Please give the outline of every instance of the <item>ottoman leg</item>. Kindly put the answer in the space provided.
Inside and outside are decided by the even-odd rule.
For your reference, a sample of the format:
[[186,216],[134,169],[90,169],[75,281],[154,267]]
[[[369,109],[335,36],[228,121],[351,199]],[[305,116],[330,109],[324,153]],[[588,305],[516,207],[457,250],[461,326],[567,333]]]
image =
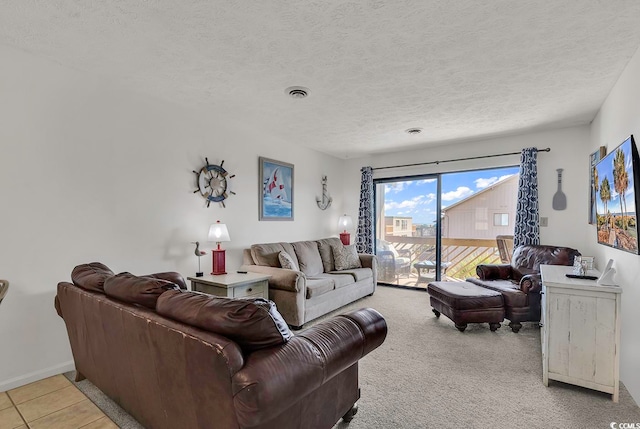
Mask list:
[[460,332],[464,332],[467,326],[467,324],[466,323],[462,324],[457,324],[456,322],[455,326]]
[[522,326],[523,325],[519,322],[510,322],[510,324],[509,325],[514,333],[518,333]]
[[494,332],[500,327],[500,323],[489,323],[490,330],[493,332]]
[[432,309],[433,312],[437,318],[439,318],[441,313],[437,310],[436,309]]

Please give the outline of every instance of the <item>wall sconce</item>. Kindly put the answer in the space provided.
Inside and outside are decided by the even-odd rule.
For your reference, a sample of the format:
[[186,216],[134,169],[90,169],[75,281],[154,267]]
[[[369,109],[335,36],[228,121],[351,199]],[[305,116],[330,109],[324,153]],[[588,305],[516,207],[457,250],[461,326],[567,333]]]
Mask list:
[[345,214],[342,216],[340,216],[338,224],[339,228],[344,231],[340,233],[340,239],[343,245],[350,245],[350,233],[347,231],[353,229],[353,222],[351,216]]
[[217,243],[217,249],[212,249],[212,266],[213,268],[212,275],[219,275],[226,274],[225,267],[225,250],[220,247],[220,242],[229,242],[230,238],[227,226],[218,220],[216,223],[211,225],[208,234],[208,241]]

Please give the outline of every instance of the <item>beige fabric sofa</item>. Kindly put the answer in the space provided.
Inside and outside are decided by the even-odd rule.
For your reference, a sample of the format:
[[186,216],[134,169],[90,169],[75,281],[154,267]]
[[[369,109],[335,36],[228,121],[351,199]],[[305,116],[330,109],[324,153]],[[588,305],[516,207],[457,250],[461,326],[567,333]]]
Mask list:
[[[338,238],[327,238],[314,241],[302,241],[290,243],[283,242],[277,243],[255,244],[244,250],[242,270],[270,275],[269,284],[269,298],[276,303],[278,310],[290,326],[297,329],[309,321],[363,297],[374,293],[377,281],[377,263],[374,255],[358,254],[359,260],[362,267],[337,271],[334,262],[334,249],[342,244]],[[279,259],[279,252],[285,252],[291,256],[299,270],[287,269],[282,268]]]

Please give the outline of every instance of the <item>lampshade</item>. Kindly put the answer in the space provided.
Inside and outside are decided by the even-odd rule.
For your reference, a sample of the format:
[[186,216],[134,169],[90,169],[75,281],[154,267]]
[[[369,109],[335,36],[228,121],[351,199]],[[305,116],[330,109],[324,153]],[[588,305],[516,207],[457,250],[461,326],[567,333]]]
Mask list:
[[226,242],[230,241],[230,236],[226,224],[220,223],[220,221],[215,222],[217,223],[211,225],[209,231],[208,236],[208,240],[212,242]]
[[340,216],[338,226],[339,224],[339,229],[346,231],[351,230],[353,227],[353,222],[351,216],[345,214],[342,216]]

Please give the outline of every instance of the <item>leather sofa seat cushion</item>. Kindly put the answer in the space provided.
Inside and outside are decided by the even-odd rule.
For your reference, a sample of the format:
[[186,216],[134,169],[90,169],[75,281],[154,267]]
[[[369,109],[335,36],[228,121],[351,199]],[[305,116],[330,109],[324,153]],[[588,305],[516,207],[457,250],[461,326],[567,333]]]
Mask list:
[[279,260],[279,253],[283,251],[290,255],[297,266],[301,266],[298,260],[292,245],[289,243],[281,242],[279,243],[275,243],[253,244],[251,247],[251,255],[255,264],[257,265],[281,268]]
[[334,290],[335,286],[334,280],[332,278],[324,277],[307,277],[307,289],[306,298],[309,299],[313,298]]
[[328,238],[317,240],[318,247],[322,261],[325,274],[335,270],[335,266],[334,261],[333,252],[332,248],[342,244],[339,238],[334,237],[332,238]]
[[297,242],[291,243],[297,256],[299,269],[308,276],[314,276],[324,272],[324,268],[317,242],[315,241],[301,241]]
[[519,284],[513,281],[507,280],[495,280],[485,281],[478,279],[468,279],[466,280],[484,288],[499,292],[503,294],[505,305],[511,307],[524,307],[528,305],[527,301],[528,299],[527,294],[523,292],[519,289]]
[[338,271],[332,271],[330,274],[334,275],[339,274],[346,274],[351,275],[354,279],[356,281],[364,280],[373,276],[373,272],[371,268],[357,268],[353,269]]
[[150,277],[140,277],[125,272],[111,277],[106,280],[104,284],[104,291],[106,295],[124,302],[141,305],[151,309],[156,309],[156,302],[159,296],[168,290],[180,288],[174,283],[166,280]]
[[223,298],[195,292],[172,290],[162,294],[158,300],[156,310],[161,315],[226,337],[236,342],[244,352],[248,352],[285,343],[291,339],[293,335],[273,302],[260,298],[235,299]]
[[77,286],[86,290],[104,293],[104,286],[105,280],[115,275],[116,274],[105,265],[98,262],[93,262],[91,263],[78,265],[73,270],[71,276],[72,282]]

